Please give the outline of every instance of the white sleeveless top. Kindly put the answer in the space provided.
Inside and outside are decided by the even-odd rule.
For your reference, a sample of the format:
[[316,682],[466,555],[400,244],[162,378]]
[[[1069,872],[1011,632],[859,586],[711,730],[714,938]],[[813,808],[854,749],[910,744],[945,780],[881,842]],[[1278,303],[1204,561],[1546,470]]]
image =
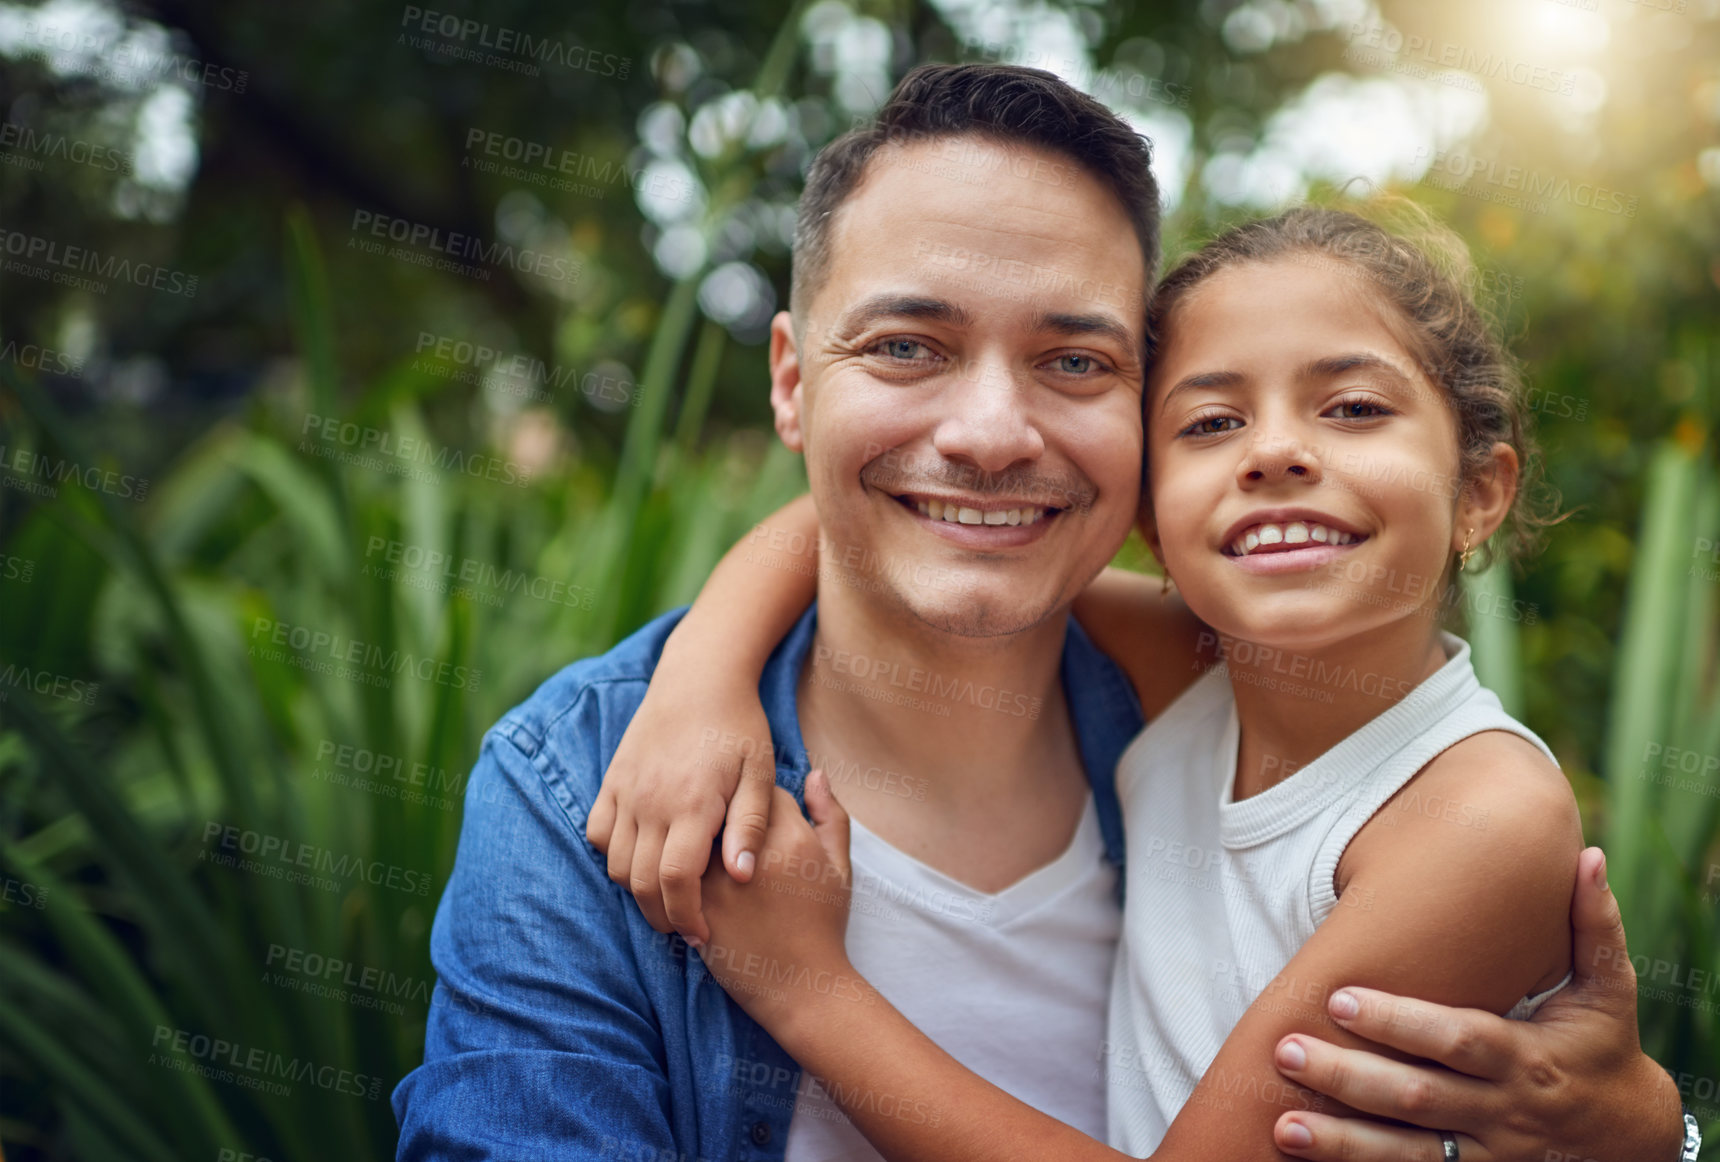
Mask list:
[[[1553,760],[1544,742],[1510,716],[1474,676],[1468,644],[1445,633],[1446,664],[1393,706],[1315,760],[1257,796],[1232,801],[1240,731],[1229,677],[1222,665],[1201,678],[1131,743],[1118,763],[1118,787],[1124,814],[1127,858],[1124,933],[1114,965],[1105,1060],[1109,1143],[1136,1158],[1151,1154],[1246,1009],[1340,903],[1333,886],[1339,860],[1358,831],[1393,794],[1442,751],[1477,732],[1503,730],[1527,739]],[[1472,807],[1433,796],[1421,801],[1413,787],[1400,804],[1482,828],[1486,818]],[[1571,978],[1518,1004],[1507,1016],[1524,1019]]]

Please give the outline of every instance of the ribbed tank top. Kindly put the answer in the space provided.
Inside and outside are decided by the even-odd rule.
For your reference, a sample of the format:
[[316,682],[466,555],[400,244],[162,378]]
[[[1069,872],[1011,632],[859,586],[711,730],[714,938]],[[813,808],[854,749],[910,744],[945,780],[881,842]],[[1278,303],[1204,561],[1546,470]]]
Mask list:
[[[1444,633],[1446,664],[1391,707],[1312,762],[1258,795],[1236,803],[1232,796],[1240,732],[1230,680],[1222,665],[1201,678],[1134,739],[1118,763],[1118,788],[1124,812],[1127,857],[1124,932],[1114,967],[1105,1058],[1109,1144],[1137,1158],[1153,1152],[1234,1026],[1261,991],[1274,980],[1340,901],[1334,889],[1335,870],[1348,844],[1377,810],[1437,755],[1468,736],[1495,729],[1517,734],[1556,761],[1540,738],[1505,712],[1495,695],[1477,682],[1467,642]],[[1415,801],[1408,806],[1485,827],[1466,804]],[[1518,1004],[1507,1016],[1523,1020],[1570,979]]]

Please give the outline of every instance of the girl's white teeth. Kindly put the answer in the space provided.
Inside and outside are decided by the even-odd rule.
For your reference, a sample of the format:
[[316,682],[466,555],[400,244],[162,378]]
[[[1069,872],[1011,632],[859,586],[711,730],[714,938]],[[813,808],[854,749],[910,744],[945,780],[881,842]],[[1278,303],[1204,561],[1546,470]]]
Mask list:
[[1355,535],[1312,522],[1294,521],[1282,525],[1270,523],[1252,527],[1239,536],[1230,547],[1234,556],[1245,556],[1261,545],[1296,544],[1315,542],[1337,545],[1352,544],[1358,539]]
[[1034,524],[1045,516],[1046,510],[1038,507],[985,511],[935,500],[917,502],[918,511],[934,519],[971,525],[1008,525]]

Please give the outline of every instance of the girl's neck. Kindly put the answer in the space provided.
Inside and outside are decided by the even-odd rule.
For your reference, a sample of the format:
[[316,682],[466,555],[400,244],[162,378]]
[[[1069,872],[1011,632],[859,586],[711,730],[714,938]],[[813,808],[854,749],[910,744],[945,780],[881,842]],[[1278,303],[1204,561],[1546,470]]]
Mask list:
[[1447,663],[1437,623],[1413,616],[1327,646],[1303,651],[1232,640],[1227,649],[1227,664],[1241,728],[1232,795],[1235,802],[1252,797],[1283,781],[1394,705]]

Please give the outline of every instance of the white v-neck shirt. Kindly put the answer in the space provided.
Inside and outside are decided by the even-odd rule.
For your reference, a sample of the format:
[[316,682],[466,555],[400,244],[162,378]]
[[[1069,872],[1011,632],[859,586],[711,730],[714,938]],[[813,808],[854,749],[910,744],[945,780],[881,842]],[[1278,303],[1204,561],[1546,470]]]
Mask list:
[[[1104,1138],[1106,1121],[1103,1050],[1111,972],[1121,928],[1114,867],[1105,861],[1097,814],[1090,793],[1075,835],[1062,855],[997,894],[981,893],[905,854],[853,820],[851,826],[852,905],[845,944],[853,966],[904,1016],[968,1068],[1018,1099],[1096,1138]],[[786,1145],[785,1162],[882,1162],[815,1079],[802,1073]],[[910,1123],[937,1116],[925,1095],[884,1089],[865,1098]]]

